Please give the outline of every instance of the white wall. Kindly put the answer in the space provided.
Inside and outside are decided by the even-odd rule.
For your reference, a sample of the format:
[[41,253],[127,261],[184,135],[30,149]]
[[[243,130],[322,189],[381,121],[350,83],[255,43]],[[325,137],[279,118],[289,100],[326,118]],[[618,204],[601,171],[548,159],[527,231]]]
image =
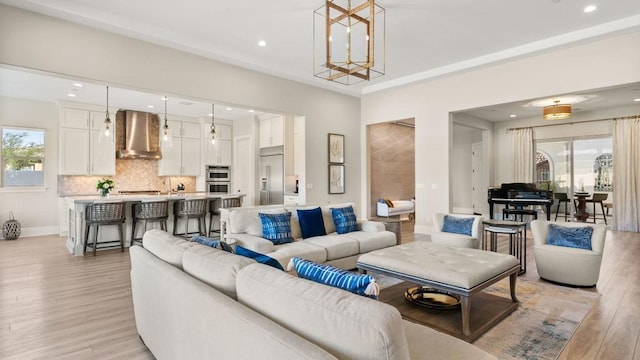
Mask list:
[[[304,115],[306,120],[306,181],[313,188],[307,188],[306,199],[308,203],[317,203],[351,201],[360,204],[360,100],[356,98],[249,70],[114,34],[3,5],[0,5],[0,64],[17,66],[74,77],[98,83],[180,97],[219,102],[271,112]],[[327,133],[345,134],[346,173],[345,195],[328,195],[327,166]]]
[[[451,205],[449,186],[450,180],[450,155],[446,150],[451,145],[450,112],[580,91],[621,85],[640,81],[640,32],[633,32],[553,51],[440,79],[418,83],[365,95],[361,103],[362,118],[361,133],[363,138],[368,124],[414,117],[416,122],[416,232],[430,233],[432,227],[431,220],[433,213],[441,211],[450,211]],[[367,172],[366,146],[362,145],[362,169]],[[363,179],[362,208],[368,204],[366,184]],[[496,159],[496,165],[503,169],[502,164]],[[497,154],[507,149],[494,149]]]
[[9,211],[13,212],[16,219],[20,222],[22,229],[21,236],[31,236],[58,233],[58,209],[57,186],[58,158],[58,121],[59,111],[56,103],[17,99],[0,96],[0,125],[33,128],[45,130],[45,188],[37,190],[17,190],[6,188],[0,188],[0,225],[9,219]]

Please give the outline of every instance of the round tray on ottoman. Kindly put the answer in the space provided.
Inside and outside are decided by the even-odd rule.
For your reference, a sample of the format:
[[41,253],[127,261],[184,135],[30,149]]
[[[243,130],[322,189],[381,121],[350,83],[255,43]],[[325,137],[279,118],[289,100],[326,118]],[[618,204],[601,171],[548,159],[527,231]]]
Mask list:
[[404,296],[406,300],[417,305],[428,308],[441,310],[456,309],[460,307],[460,296],[447,291],[431,288],[427,286],[417,286],[406,289]]

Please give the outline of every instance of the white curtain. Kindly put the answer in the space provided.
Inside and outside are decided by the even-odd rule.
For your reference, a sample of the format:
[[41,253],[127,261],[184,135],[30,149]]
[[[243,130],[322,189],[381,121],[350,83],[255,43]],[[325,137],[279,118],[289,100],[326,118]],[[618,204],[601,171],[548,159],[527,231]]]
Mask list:
[[534,166],[535,152],[533,142],[533,132],[532,128],[520,129],[512,130],[513,167],[513,177],[515,182],[519,182],[530,183],[534,181]]
[[640,203],[640,119],[636,119],[618,120],[614,121],[613,138],[613,206],[614,212],[612,229],[624,231],[640,232],[640,211],[638,207]]

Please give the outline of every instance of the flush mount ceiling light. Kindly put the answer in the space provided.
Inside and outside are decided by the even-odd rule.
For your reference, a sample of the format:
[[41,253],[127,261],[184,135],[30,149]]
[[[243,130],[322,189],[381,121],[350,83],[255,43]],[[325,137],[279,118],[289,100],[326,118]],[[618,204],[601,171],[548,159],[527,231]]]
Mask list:
[[560,100],[555,100],[553,105],[547,106],[543,108],[543,118],[547,120],[557,120],[569,118],[571,115],[572,107],[571,109],[571,104],[560,104]]
[[385,71],[385,9],[376,4],[371,0],[326,0],[324,5],[314,11],[314,76],[347,85],[367,80],[383,75]]

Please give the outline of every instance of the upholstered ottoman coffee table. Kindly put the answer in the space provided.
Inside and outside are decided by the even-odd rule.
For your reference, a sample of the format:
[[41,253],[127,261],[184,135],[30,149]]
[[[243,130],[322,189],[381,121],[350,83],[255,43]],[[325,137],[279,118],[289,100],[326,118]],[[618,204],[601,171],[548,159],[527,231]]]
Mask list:
[[469,323],[471,302],[482,290],[504,278],[510,277],[510,288],[511,302],[497,314],[491,316],[487,323],[482,325],[482,332],[494,325],[516,309],[518,305],[515,291],[517,275],[520,270],[520,263],[517,258],[511,255],[491,252],[476,249],[451,247],[433,244],[421,240],[409,243],[374,251],[361,255],[357,263],[358,271],[379,273],[385,275],[458,295],[460,299],[462,330],[462,338],[468,341],[475,339],[480,334],[472,334]]

